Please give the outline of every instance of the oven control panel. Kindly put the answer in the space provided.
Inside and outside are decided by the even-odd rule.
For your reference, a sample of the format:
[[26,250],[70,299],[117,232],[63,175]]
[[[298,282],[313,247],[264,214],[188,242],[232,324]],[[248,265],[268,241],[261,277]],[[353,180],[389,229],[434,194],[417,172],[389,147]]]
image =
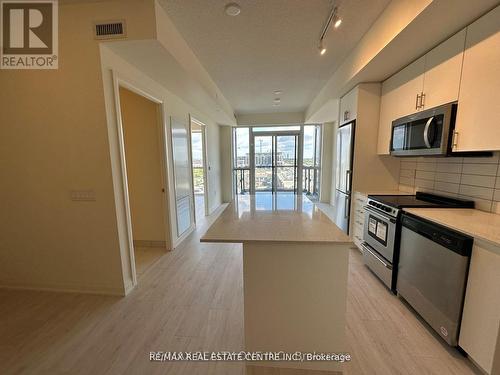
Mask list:
[[378,202],[374,200],[368,200],[368,205],[369,205],[379,210],[387,213],[391,215],[392,216],[397,216],[398,212],[398,210],[389,206]]

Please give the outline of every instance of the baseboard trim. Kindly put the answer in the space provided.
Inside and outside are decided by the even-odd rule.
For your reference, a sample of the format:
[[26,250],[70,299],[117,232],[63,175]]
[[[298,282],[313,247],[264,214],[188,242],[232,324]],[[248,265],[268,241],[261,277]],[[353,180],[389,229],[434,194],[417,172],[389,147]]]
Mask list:
[[148,240],[133,240],[133,243],[134,247],[156,247],[167,248],[167,243],[166,241]]
[[0,284],[0,289],[11,290],[40,291],[47,292],[71,293],[84,294],[105,295],[114,296],[118,296],[122,297],[125,296],[125,291],[121,288],[114,288],[103,286],[88,286],[66,285],[53,285],[49,284],[41,285],[13,284]]
[[133,290],[135,286],[132,282],[131,280],[127,280],[125,283],[124,295],[126,296]]

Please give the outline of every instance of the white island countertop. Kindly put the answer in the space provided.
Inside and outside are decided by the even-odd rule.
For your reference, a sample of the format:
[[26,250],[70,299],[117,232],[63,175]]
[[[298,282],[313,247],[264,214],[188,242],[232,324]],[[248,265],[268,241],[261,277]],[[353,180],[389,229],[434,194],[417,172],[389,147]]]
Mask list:
[[468,235],[477,239],[483,240],[495,246],[500,246],[500,215],[482,211],[475,209],[455,209],[433,208],[405,208],[404,211],[450,228]]
[[261,242],[302,243],[327,243],[350,244],[352,240],[331,221],[328,216],[304,196],[285,193],[277,194],[237,195],[219,217],[201,238],[201,242],[250,243]]

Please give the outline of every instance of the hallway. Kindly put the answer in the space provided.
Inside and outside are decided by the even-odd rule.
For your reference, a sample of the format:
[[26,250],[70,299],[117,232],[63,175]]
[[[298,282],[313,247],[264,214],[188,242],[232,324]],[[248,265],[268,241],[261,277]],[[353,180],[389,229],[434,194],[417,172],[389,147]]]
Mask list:
[[[135,290],[126,298],[73,294],[0,290],[0,330],[2,334],[0,357],[0,373],[5,374],[202,374],[244,374],[244,364],[240,362],[173,362],[155,363],[149,361],[149,351],[243,351],[242,253],[240,244],[213,244],[199,243],[199,238],[215,218],[215,214],[199,221],[197,229],[184,244],[174,251],[165,255],[144,274]],[[345,374],[433,374],[440,375],[473,374],[470,364],[457,352],[442,345],[402,302],[386,290],[363,265],[358,250],[351,252],[347,308],[348,323],[347,332],[352,362],[345,365]]]

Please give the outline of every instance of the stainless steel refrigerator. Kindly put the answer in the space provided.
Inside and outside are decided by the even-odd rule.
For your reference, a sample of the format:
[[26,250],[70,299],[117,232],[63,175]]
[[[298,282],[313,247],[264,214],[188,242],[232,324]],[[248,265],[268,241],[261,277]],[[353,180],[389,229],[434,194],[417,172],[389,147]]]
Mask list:
[[336,138],[336,157],[335,161],[336,171],[336,178],[335,182],[336,186],[334,200],[335,224],[346,233],[349,234],[349,224],[351,200],[352,169],[354,145],[355,125],[355,120],[338,127]]

